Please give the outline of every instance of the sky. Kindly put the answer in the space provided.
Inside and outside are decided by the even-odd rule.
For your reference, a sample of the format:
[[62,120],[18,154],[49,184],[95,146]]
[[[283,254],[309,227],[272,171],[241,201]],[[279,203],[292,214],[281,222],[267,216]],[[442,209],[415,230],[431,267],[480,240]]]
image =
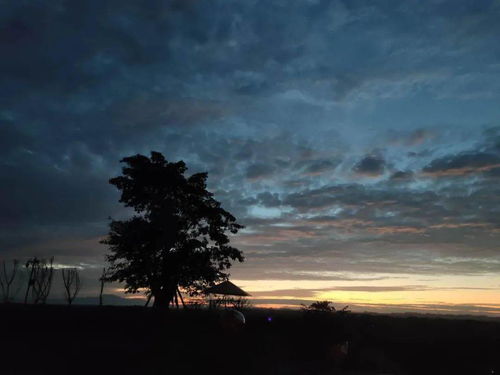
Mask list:
[[[233,244],[245,253],[246,261],[231,268],[231,280],[253,295],[256,306],[286,306],[328,299],[338,307],[349,304],[355,311],[472,313],[500,315],[500,22],[500,0],[363,1],[283,0],[180,0],[176,1],[90,0],[82,1],[0,0],[0,259],[54,256],[58,267],[79,266],[84,280],[83,295],[95,294],[107,249],[98,242],[107,233],[108,218],[125,218],[129,213],[118,204],[119,194],[107,181],[121,172],[120,158],[139,153],[162,152],[169,161],[185,160],[191,173],[207,171],[209,190],[246,228],[231,239]],[[119,285],[108,285],[108,292],[121,294]]]

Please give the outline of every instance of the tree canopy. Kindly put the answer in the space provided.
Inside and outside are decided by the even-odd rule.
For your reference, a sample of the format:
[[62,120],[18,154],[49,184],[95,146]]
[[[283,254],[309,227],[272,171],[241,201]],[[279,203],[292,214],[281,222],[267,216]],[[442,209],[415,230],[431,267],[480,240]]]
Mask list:
[[108,181],[121,191],[120,202],[134,209],[135,213],[129,220],[111,220],[108,237],[101,242],[109,246],[110,253],[106,257],[110,265],[106,275],[106,280],[123,282],[127,293],[136,293],[142,290],[149,296],[154,298],[154,306],[169,306],[173,301],[180,287],[193,295],[204,288],[228,277],[227,270],[231,267],[232,261],[242,262],[244,258],[242,252],[230,245],[229,233],[236,234],[243,226],[236,222],[236,218],[223,208],[206,186],[207,173],[196,173],[186,178],[187,167],[184,162],[168,162],[160,152],[151,152],[151,158],[138,154],[121,160],[125,165],[122,170],[122,175]]

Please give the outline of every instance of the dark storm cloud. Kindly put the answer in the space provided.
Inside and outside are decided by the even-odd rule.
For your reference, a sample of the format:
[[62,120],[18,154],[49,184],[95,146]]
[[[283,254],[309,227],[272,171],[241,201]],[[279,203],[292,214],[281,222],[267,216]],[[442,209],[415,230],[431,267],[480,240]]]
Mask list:
[[353,170],[356,174],[372,177],[376,177],[381,175],[384,173],[386,165],[385,161],[382,157],[375,155],[367,155],[362,159],[354,166]]
[[[173,97],[162,91],[155,95],[150,92],[151,84],[156,77],[146,76],[139,70],[165,60],[168,53],[168,43],[162,38],[173,25],[164,19],[171,6],[161,1],[144,6],[125,2],[47,3],[21,3],[2,12],[0,36],[2,40],[0,69],[1,79],[5,84],[1,98],[1,146],[2,162],[0,166],[1,194],[2,247],[11,248],[44,240],[56,234],[64,237],[79,234],[83,228],[95,234],[95,224],[100,223],[103,228],[96,230],[102,234],[107,216],[117,213],[116,195],[106,181],[119,170],[117,160],[134,151],[146,152],[162,141],[157,136],[163,126],[189,126],[221,117],[225,110],[217,102],[198,99]],[[127,76],[137,74],[137,81]],[[187,29],[187,35],[196,36]]]
[[[484,10],[471,13],[466,7],[443,7],[436,4],[426,8],[414,3],[414,8],[423,18],[433,12],[437,21],[422,25],[415,21],[413,12],[407,11],[412,4],[387,7],[362,3],[293,2],[286,7],[272,3],[239,4],[234,2],[211,2],[199,1],[180,6],[172,1],[154,1],[144,4],[128,1],[87,2],[80,4],[60,1],[55,3],[31,3],[19,2],[7,9],[2,19],[3,57],[2,70],[13,93],[21,94],[27,90],[48,90],[52,93],[75,93],[101,86],[103,81],[128,80],[123,95],[134,89],[142,91],[149,85],[167,80],[169,87],[153,87],[159,91],[180,92],[200,74],[210,80],[214,89],[220,84],[237,94],[247,95],[273,91],[282,86],[297,87],[301,80],[314,79],[331,99],[343,98],[356,89],[370,84],[377,79],[401,80],[405,73],[417,70],[409,79],[426,82],[426,75],[432,76],[432,69],[427,64],[433,53],[430,46],[415,57],[399,49],[411,39],[413,31],[419,30],[424,41],[432,36],[436,42],[448,49],[477,47],[474,42],[484,43],[495,35],[494,13],[499,10],[492,3]],[[383,64],[388,52],[400,53],[398,76]],[[375,48],[362,36],[372,32],[389,42]],[[335,59],[332,44],[339,49],[351,44],[342,59]],[[350,29],[364,30],[362,35],[348,33]],[[435,38],[435,25],[441,28],[440,38]],[[450,32],[457,25],[461,26],[459,35]],[[369,55],[371,59],[360,59],[360,51]],[[451,61],[449,57],[441,55],[441,63]],[[230,78],[224,84],[219,79],[223,76]],[[380,25],[379,19],[391,20]],[[481,56],[488,62],[484,49]],[[137,79],[131,78],[129,74],[137,74]],[[147,66],[148,74],[143,71]]]
[[[169,2],[157,1],[141,4],[130,1],[89,1],[82,3],[76,3],[63,1],[47,2],[33,2],[21,1],[4,8],[1,20],[2,55],[9,57],[1,62],[2,77],[9,82],[18,81],[17,92],[24,90],[45,90],[49,89],[49,93],[73,93],[101,85],[104,78],[109,79],[125,73],[120,67],[152,64],[163,60],[168,52],[166,44],[162,42],[162,35],[169,35],[169,29],[175,26],[165,17],[171,8]],[[185,30],[189,33],[189,24]]]

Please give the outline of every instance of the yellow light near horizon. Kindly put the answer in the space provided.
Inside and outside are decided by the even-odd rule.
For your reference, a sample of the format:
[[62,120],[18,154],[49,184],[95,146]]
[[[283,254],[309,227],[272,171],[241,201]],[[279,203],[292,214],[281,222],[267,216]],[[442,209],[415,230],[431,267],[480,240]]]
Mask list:
[[[252,294],[254,299],[262,300],[261,304],[265,304],[264,300],[284,300],[284,305],[286,300],[294,299],[298,302],[314,300],[331,300],[335,304],[380,305],[380,307],[401,305],[418,306],[435,305],[438,311],[439,306],[452,305],[490,306],[494,308],[500,309],[500,275],[470,275],[466,276],[452,275],[417,275],[402,274],[398,275],[382,275],[386,277],[379,280],[367,278],[363,280],[313,280],[309,279],[297,280],[232,280],[238,285]],[[279,305],[274,301],[272,305]],[[306,291],[312,292],[309,296]]]
[[438,304],[469,305],[492,304],[500,305],[500,298],[498,290],[483,291],[460,289],[454,290],[435,290],[413,291],[366,292],[358,291],[335,291],[315,294],[315,299],[322,300],[343,301],[353,303],[386,304]]

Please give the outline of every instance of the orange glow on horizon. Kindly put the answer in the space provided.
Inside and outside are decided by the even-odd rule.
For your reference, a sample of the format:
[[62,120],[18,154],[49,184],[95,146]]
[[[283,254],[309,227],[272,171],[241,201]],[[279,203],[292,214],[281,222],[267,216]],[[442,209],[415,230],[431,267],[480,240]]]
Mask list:
[[[366,280],[359,279],[355,281],[343,280],[319,280],[309,279],[287,280],[244,280],[232,279],[234,283],[252,295],[249,299],[253,307],[262,308],[300,308],[302,304],[308,304],[313,301],[324,300],[332,301],[335,307],[341,308],[349,304],[355,312],[371,311],[380,312],[401,312],[452,313],[500,315],[500,276],[494,275],[470,276],[434,276],[430,278],[420,275],[392,275],[386,278],[371,278],[365,274]],[[128,299],[141,300],[145,301],[144,294],[123,294],[123,288],[113,288],[112,291],[123,296]],[[188,305],[192,300],[204,305],[203,299],[185,296],[184,300]]]

